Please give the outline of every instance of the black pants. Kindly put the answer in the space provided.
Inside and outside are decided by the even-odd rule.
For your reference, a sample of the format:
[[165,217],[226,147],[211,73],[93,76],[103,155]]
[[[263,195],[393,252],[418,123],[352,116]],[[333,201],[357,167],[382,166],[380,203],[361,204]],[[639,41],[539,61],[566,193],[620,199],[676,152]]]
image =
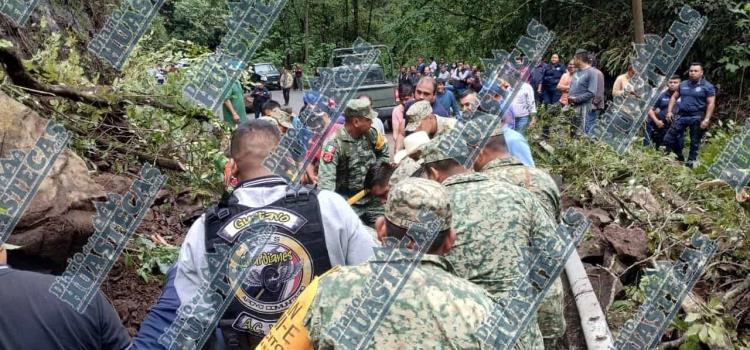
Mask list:
[[290,88],[283,88],[282,90],[284,101],[284,106],[288,106],[290,97]]

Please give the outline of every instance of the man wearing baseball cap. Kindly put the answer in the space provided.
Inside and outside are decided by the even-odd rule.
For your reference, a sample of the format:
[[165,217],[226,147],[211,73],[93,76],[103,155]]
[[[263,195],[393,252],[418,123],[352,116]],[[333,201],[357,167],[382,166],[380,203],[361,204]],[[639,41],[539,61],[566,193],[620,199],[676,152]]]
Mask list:
[[456,124],[456,119],[438,116],[434,114],[430,102],[424,101],[419,101],[410,106],[406,112],[406,117],[408,121],[405,131],[409,133],[417,131],[425,131],[431,138],[452,128]]
[[[369,344],[361,344],[361,348],[384,349],[412,348],[417,349],[490,349],[476,335],[476,331],[490,314],[494,304],[488,294],[479,287],[455,276],[452,267],[442,256],[452,250],[456,236],[451,226],[453,213],[446,189],[437,182],[420,178],[407,178],[398,183],[391,191],[385,206],[385,216],[378,219],[376,227],[379,238],[385,243],[384,253],[371,258],[366,264],[336,268],[314,280],[260,345],[259,349],[271,349],[278,345],[288,349],[325,348],[344,348],[352,343],[328,336],[342,331],[344,339],[356,333],[359,326],[349,327],[348,331],[340,330],[335,324],[349,308],[357,307],[354,302],[368,285],[393,293],[394,301],[386,311],[379,325],[365,324],[364,327],[376,329]],[[400,249],[389,244],[394,240],[407,240],[412,248],[425,247],[426,253],[420,261],[415,261],[415,250],[394,251]],[[417,264],[399,292],[395,289],[397,282],[406,277],[402,271],[411,263]],[[432,222],[432,230],[408,230],[414,224],[426,224]],[[379,271],[388,266],[390,273],[380,274],[384,281],[374,281]],[[376,314],[380,310],[361,307],[366,316],[369,310]],[[366,318],[358,317],[356,322],[368,322]],[[365,300],[362,305],[373,303]]]
[[[325,142],[319,168],[318,179],[319,188],[334,191],[347,199],[364,190],[364,182],[366,174],[371,165],[376,162],[389,162],[389,151],[387,142],[384,135],[372,127],[372,120],[377,117],[377,113],[371,110],[369,102],[363,99],[354,99],[349,101],[344,111],[345,121],[344,126],[336,131],[333,136]],[[382,205],[378,199],[371,195],[367,195],[351,206],[367,226],[374,226],[375,219],[382,214]]]
[[[467,145],[461,140],[447,140],[445,136],[439,136],[424,147],[421,154],[423,176],[442,183],[449,192],[453,214],[453,226],[457,234],[456,246],[446,257],[454,266],[459,276],[467,279],[482,287],[497,299],[505,298],[512,287],[512,283],[526,272],[521,269],[522,251],[531,245],[532,237],[552,237],[555,233],[555,226],[535,197],[527,190],[511,184],[492,180],[484,174],[473,172],[462,165],[470,147],[477,145]],[[529,348],[544,349],[542,338],[535,321],[520,341]],[[452,146],[447,152],[441,143],[452,141]]]
[[13,269],[7,265],[7,251],[21,248],[10,244],[1,244],[0,249],[0,301],[0,329],[3,333],[0,337],[0,349],[128,349],[131,341],[115,310],[102,293],[98,292],[84,312],[80,313],[51,293],[49,289],[55,276]]

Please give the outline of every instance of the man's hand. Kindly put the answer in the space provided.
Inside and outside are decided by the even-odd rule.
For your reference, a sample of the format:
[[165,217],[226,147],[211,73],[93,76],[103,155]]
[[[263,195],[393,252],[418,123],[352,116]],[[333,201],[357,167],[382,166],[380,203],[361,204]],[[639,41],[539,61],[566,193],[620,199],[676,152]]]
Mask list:
[[706,129],[708,128],[710,123],[710,119],[708,118],[706,118],[702,120],[700,124],[700,128],[705,130]]
[[537,118],[535,117],[533,117],[528,126],[530,128],[528,129],[533,129],[535,127],[537,120]]
[[673,122],[673,113],[671,112],[667,112],[666,117],[667,119],[670,123]]
[[658,129],[660,129],[664,128],[665,124],[665,123],[660,120],[657,120],[653,122],[655,123],[655,124]]
[[238,114],[235,112],[233,112],[232,115],[232,117],[235,123],[239,123],[240,122],[240,118]]

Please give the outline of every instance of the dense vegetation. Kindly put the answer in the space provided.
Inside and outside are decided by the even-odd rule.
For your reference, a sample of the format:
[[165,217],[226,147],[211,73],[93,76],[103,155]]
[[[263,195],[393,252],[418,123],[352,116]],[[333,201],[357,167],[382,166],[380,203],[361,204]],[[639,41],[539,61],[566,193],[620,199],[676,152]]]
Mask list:
[[[24,59],[23,68],[43,86],[61,86],[97,99],[79,101],[25,88],[2,71],[0,90],[49,117],[59,121],[75,133],[73,146],[77,153],[91,161],[98,171],[119,173],[142,161],[154,162],[168,172],[170,189],[176,193],[187,189],[207,202],[219,195],[219,176],[214,165],[225,147],[229,129],[204,110],[189,106],[180,97],[189,69],[169,74],[165,85],[158,85],[146,70],[186,59],[194,66],[219,43],[226,30],[224,21],[230,10],[221,0],[168,0],[121,73],[105,67],[84,48],[116,3],[84,0],[50,0],[53,17],[34,16],[26,30],[0,20],[5,39],[0,42],[0,50]],[[750,224],[748,204],[735,201],[733,191],[721,187],[699,192],[697,185],[711,179],[704,167],[716,158],[731,134],[738,132],[750,107],[746,86],[750,64],[750,5],[724,0],[690,1],[686,3],[709,17],[709,25],[684,62],[705,61],[707,77],[719,88],[720,122],[714,125],[701,155],[701,165],[694,172],[670,161],[661,154],[637,145],[622,158],[605,147],[580,140],[553,140],[557,150],[552,155],[540,149],[536,153],[539,164],[564,177],[564,196],[587,206],[597,206],[588,190],[593,183],[615,198],[625,198],[629,189],[645,185],[668,211],[655,216],[643,215],[641,208],[618,201],[612,209],[623,226],[639,226],[648,233],[651,259],[673,258],[677,250],[663,248],[684,242],[697,229],[720,241],[720,252],[703,277],[699,296],[706,302],[698,312],[683,313],[674,324],[686,346],[698,344],[748,346],[750,267],[745,262],[750,251],[746,237]],[[568,57],[579,46],[596,52],[608,77],[623,72],[630,52],[632,33],[629,1],[428,0],[406,1],[290,0],[254,59],[278,64],[299,62],[311,67],[325,65],[331,48],[347,46],[357,37],[389,46],[397,64],[413,64],[416,55],[443,57],[450,62],[461,59],[476,63],[496,48],[511,49],[531,18],[536,18],[558,34],[551,50]],[[135,239],[127,257],[146,280],[174,259],[174,247],[155,247],[150,240]],[[670,0],[644,2],[645,32],[664,34],[682,3]],[[643,298],[636,278],[608,311],[614,319],[628,318]],[[563,120],[557,112],[545,112],[545,122],[559,123]],[[636,267],[649,267],[650,260]],[[686,205],[674,207],[675,200]]]

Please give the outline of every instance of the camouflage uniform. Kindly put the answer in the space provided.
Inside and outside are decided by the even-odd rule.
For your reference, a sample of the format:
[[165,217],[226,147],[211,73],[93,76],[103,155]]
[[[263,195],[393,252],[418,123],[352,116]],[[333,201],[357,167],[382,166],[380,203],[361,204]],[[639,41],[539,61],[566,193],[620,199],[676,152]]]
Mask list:
[[[525,166],[515,158],[508,157],[490,161],[481,169],[481,173],[486,175],[491,179],[508,183],[525,188],[534,194],[549,216],[557,223],[560,219],[560,193],[558,187],[549,175],[540,169]],[[566,325],[564,315],[564,296],[563,285],[559,277],[550,289],[538,311],[538,323],[547,348],[553,348],[557,340],[564,335]]]
[[[407,110],[405,114],[409,122],[405,129],[408,132],[413,132],[417,131],[422,121],[433,113],[432,107],[428,101],[423,100],[415,103]],[[434,115],[437,122],[437,130],[435,134],[430,136],[433,138],[445,133],[449,130],[454,127],[456,123],[456,119]]]
[[[378,326],[366,349],[491,349],[475,337],[475,333],[490,314],[494,305],[491,296],[482,288],[452,274],[454,270],[446,259],[435,255],[425,254],[418,263]],[[300,348],[331,349],[343,347],[326,333],[334,333],[331,328],[354,303],[355,298],[359,299],[366,285],[388,288],[393,293],[395,281],[404,276],[398,272],[381,282],[372,280],[380,268],[387,264],[407,264],[412,263],[415,255],[403,253],[390,260],[384,260],[395,248],[383,248],[380,253],[370,259],[368,263],[357,266],[340,266],[321,276],[312,285],[305,290],[296,303],[311,299],[309,293],[315,294],[305,312],[301,327],[292,327],[288,324],[279,323],[273,328],[280,334],[289,329],[304,329],[309,343],[301,344]],[[385,207],[385,216],[394,225],[404,228],[417,221],[418,212],[424,210],[439,217],[439,230],[449,229],[451,225],[451,207],[446,189],[436,182],[419,178],[410,178],[402,181],[391,191]],[[258,349],[272,349],[278,340],[267,337]],[[381,309],[365,308],[366,300],[359,311],[371,315]],[[368,320],[357,317],[358,323],[370,327]],[[300,310],[293,305],[288,310]]]
[[[389,162],[389,152],[386,138],[374,128],[370,129],[368,134],[353,138],[344,127],[337,130],[332,137],[325,142],[319,168],[318,181],[319,188],[334,191],[347,199],[363,190],[364,180],[367,171],[372,164],[379,161]],[[378,198],[368,195],[352,206],[355,211],[366,225],[373,225],[376,218],[382,214],[383,208]],[[347,104],[345,115],[351,117],[377,118],[376,113],[372,112],[366,100],[354,99]]]
[[398,166],[394,171],[389,180],[389,188],[394,188],[397,184],[405,179],[410,177],[416,172],[420,169],[420,164],[411,158],[407,157],[401,161]]
[[[484,288],[498,300],[504,298],[516,279],[526,272],[520,267],[521,251],[528,249],[534,237],[554,235],[555,227],[540,204],[529,191],[517,186],[491,180],[484,174],[469,172],[448,177],[443,183],[450,193],[454,219],[453,227],[456,231],[457,237],[454,248],[445,257],[454,265],[459,276],[466,278]],[[533,321],[534,326],[528,329],[521,341],[527,348],[544,349],[541,333]],[[440,151],[437,145],[442,139],[438,138],[425,147],[423,154],[425,163],[451,158]]]

